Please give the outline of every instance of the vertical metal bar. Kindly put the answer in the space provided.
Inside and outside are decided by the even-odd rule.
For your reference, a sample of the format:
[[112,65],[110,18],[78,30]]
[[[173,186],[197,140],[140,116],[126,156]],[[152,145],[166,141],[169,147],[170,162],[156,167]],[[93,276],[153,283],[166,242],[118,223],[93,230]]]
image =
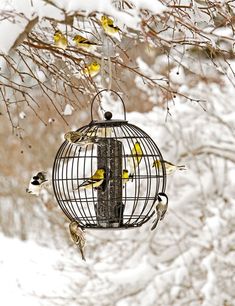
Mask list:
[[115,139],[109,138],[103,138],[99,140],[99,142],[97,155],[98,159],[97,163],[99,169],[105,169],[105,179],[102,185],[98,188],[97,201],[95,208],[97,217],[97,221],[98,225],[105,228],[110,227],[119,227],[123,222],[123,214],[124,206],[122,202],[122,142]]

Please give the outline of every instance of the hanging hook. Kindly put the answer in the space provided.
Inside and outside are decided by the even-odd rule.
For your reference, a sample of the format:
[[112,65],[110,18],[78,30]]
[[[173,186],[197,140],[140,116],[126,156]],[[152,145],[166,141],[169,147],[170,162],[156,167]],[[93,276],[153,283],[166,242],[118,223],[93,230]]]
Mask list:
[[125,122],[126,120],[126,111],[124,102],[121,96],[115,91],[111,89],[104,89],[100,91],[93,97],[91,104],[91,121],[93,121],[93,105],[95,100],[98,95],[105,91],[108,91],[106,92],[110,91],[116,94],[120,99],[122,103],[123,107],[124,117]]

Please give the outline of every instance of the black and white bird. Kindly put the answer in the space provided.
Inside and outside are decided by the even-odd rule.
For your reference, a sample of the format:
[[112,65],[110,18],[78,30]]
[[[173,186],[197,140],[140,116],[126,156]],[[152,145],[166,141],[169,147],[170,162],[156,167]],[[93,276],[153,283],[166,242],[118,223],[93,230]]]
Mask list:
[[38,196],[41,190],[48,185],[49,181],[47,176],[47,172],[43,171],[39,172],[35,175],[34,175],[30,181],[29,186],[26,190],[27,193],[32,194]]
[[156,227],[159,221],[163,220],[165,215],[167,211],[168,205],[168,198],[166,194],[161,192],[161,193],[158,194],[156,203],[155,212],[157,216],[153,223],[151,230],[154,230]]

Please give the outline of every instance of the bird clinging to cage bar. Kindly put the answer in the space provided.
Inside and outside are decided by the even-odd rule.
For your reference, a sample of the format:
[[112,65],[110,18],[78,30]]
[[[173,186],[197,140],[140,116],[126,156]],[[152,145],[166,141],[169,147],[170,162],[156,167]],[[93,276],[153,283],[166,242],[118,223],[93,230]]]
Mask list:
[[69,226],[70,234],[73,241],[76,245],[78,245],[83,260],[86,261],[84,253],[84,250],[86,242],[84,230],[81,228],[77,222],[74,221],[69,224]]
[[157,197],[157,199],[155,205],[155,211],[156,217],[153,222],[153,227],[152,225],[151,230],[154,230],[156,227],[159,221],[163,220],[168,208],[168,198],[166,194],[164,193],[159,193]]

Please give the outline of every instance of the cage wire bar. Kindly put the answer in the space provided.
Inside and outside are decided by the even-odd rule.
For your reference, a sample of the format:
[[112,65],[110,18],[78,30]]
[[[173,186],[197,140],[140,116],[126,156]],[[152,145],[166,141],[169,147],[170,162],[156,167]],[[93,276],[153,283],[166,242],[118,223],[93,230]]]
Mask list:
[[[85,135],[92,135],[97,141],[84,147],[79,146],[75,143],[63,142],[58,151],[55,158],[53,167],[52,180],[54,193],[58,203],[65,215],[72,221],[77,221],[83,228],[106,229],[119,229],[132,228],[140,226],[149,220],[154,215],[154,206],[159,192],[165,192],[166,184],[166,174],[165,167],[161,153],[154,141],[140,128],[126,121],[124,106],[124,120],[113,120],[109,112],[106,112],[104,120],[97,121],[93,119],[93,115],[91,110],[91,122],[77,130]],[[103,183],[97,188],[92,188],[88,190],[77,188],[82,182],[87,180],[94,174],[97,169],[104,169],[105,174]],[[126,180],[123,179],[123,170],[128,170],[130,173],[130,166],[139,155],[132,150],[138,141],[143,153],[139,165],[133,170],[133,174]],[[151,166],[155,160],[160,161],[156,167]],[[92,109],[95,96],[91,105]]]

